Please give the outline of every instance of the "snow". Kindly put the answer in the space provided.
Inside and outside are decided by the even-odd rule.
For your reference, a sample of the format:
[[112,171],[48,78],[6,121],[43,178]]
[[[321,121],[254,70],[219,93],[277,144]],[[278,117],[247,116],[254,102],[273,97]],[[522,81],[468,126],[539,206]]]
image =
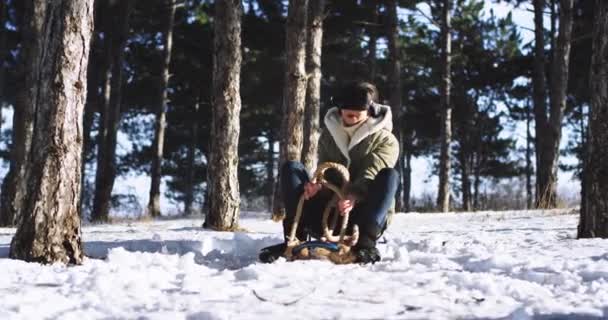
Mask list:
[[257,262],[258,250],[281,240],[281,225],[268,220],[269,213],[243,212],[240,222],[247,232],[230,233],[202,231],[200,218],[83,226],[83,239],[87,258],[82,266],[43,265],[8,259],[8,250],[14,229],[0,228],[0,319],[106,319],[110,318],[149,319],[491,319],[608,319],[608,240],[596,239],[576,240],[577,215],[571,210],[433,214],[398,214],[378,246],[384,260],[374,265],[335,265],[321,261],[286,262],[283,258],[271,265]]

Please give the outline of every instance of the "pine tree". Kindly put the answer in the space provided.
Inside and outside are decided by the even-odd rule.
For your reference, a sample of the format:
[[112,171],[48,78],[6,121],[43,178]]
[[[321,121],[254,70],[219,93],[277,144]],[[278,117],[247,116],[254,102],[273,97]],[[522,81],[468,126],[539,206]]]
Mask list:
[[[35,80],[38,66],[30,62],[38,63],[35,59],[43,50],[42,41],[36,34],[42,29],[42,21],[29,19],[24,16],[20,21],[20,30],[21,40],[23,44],[20,51],[16,68],[18,75],[15,80],[17,84],[15,88],[16,94],[14,106],[13,120],[12,143],[10,151],[10,162],[9,171],[3,180],[0,196],[0,226],[15,226],[19,219],[19,214],[22,210],[23,201],[26,191],[26,164],[29,158],[32,141],[34,112],[33,107],[38,99],[35,94],[37,87]],[[27,2],[22,10],[32,14],[32,4]]]
[[240,87],[241,57],[241,26],[242,4],[241,0],[221,0],[216,3],[215,14],[213,78],[213,106],[210,156],[208,174],[209,198],[209,211],[206,217],[205,225],[216,230],[235,230],[238,226],[240,195],[237,175],[238,163],[238,145],[240,129],[239,118],[241,107]]
[[320,122],[319,117],[321,104],[320,100],[321,80],[322,76],[321,67],[323,25],[325,2],[324,0],[309,0],[308,14],[306,54],[306,70],[308,77],[306,88],[306,92],[303,131],[303,140],[302,161],[307,169],[311,172],[315,169],[317,165],[316,161],[318,144],[318,140],[320,132]]
[[578,238],[584,238],[597,237],[608,238],[608,168],[606,164],[608,160],[608,37],[608,2],[601,0],[595,0],[595,15],[592,40],[591,74],[590,78],[591,92],[591,105],[587,143],[588,147],[584,171],[582,202],[578,232]]
[[116,162],[117,133],[121,116],[121,109],[123,102],[123,84],[125,48],[129,31],[129,21],[135,0],[125,0],[114,4],[109,9],[108,20],[105,21],[104,56],[104,73],[102,81],[102,103],[100,113],[100,124],[97,139],[97,166],[95,182],[95,192],[92,215],[92,221],[107,221],[109,217],[112,192],[117,173]]
[[535,131],[536,137],[537,192],[536,197],[537,207],[548,208],[556,207],[557,201],[557,174],[559,155],[559,147],[561,139],[561,129],[564,111],[566,107],[566,97],[573,18],[573,0],[560,0],[559,21],[559,33],[552,55],[549,116],[547,118],[544,67],[545,63],[544,42],[543,13],[545,5],[545,0],[534,0],[535,14],[535,58],[533,83],[534,81],[534,108],[536,127]]
[[[293,160],[298,161],[301,159],[301,155],[303,143],[303,124],[304,108],[306,92],[306,72],[305,68],[306,48],[306,29],[308,0],[290,0],[286,28],[286,61],[285,80],[283,94],[283,105],[282,112],[283,118],[281,124],[281,137],[279,161],[279,168],[287,161]],[[278,220],[284,216],[284,210],[280,193],[280,186],[276,184],[273,202],[273,219]]]
[[176,8],[175,0],[167,0],[167,9],[167,19],[163,33],[163,49],[159,81],[159,92],[156,112],[155,133],[153,147],[154,150],[151,169],[151,183],[149,195],[148,214],[153,217],[158,217],[161,215],[160,202],[160,188],[162,173],[162,165],[164,150],[165,133],[166,123],[167,96],[169,77],[169,68],[171,61],[171,53],[173,46],[173,36],[174,20]]
[[451,18],[450,16],[451,0],[443,0],[442,11],[441,32],[442,46],[441,50],[442,54],[442,63],[441,98],[440,102],[441,110],[441,132],[440,141],[441,145],[440,150],[439,181],[437,203],[438,209],[442,212],[448,212],[450,208],[450,176],[451,160],[450,151],[452,131],[451,126],[451,117],[452,110],[450,98],[451,80]]
[[24,63],[31,66],[39,78],[28,85],[27,89],[38,88],[41,97],[32,104],[37,118],[33,131],[31,155],[27,163],[27,191],[21,212],[17,231],[11,242],[10,257],[18,259],[48,263],[58,262],[79,264],[84,259],[80,235],[80,202],[82,127],[82,120],[87,88],[87,62],[93,25],[93,0],[79,1],[53,1],[35,0],[28,2],[26,15],[28,23],[24,31],[33,42],[23,42],[27,46],[37,47],[34,43],[46,49],[44,55],[24,55]]

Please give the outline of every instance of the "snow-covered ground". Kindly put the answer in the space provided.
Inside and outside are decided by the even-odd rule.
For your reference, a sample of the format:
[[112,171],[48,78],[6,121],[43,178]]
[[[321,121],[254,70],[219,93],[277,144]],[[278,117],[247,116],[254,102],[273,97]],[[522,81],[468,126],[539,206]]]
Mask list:
[[379,245],[384,260],[374,265],[354,265],[338,266],[320,261],[278,262],[269,265],[256,262],[258,249],[281,240],[280,225],[267,219],[268,213],[244,213],[240,220],[247,233],[223,233],[200,230],[201,220],[192,219],[85,226],[82,231],[86,252],[89,257],[82,266],[66,267],[58,265],[46,266],[7,259],[9,245],[14,229],[0,229],[0,319],[259,319],[608,319],[608,239],[575,240],[578,215],[552,211],[519,211],[446,214],[398,214]]

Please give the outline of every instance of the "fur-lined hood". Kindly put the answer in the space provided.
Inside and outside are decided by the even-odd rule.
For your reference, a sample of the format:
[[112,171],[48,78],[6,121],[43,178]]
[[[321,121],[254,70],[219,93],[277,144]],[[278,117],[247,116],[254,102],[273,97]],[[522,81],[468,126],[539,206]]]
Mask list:
[[364,124],[361,125],[353,135],[349,144],[347,134],[343,128],[339,109],[336,107],[330,109],[325,116],[324,121],[326,127],[333,138],[334,141],[342,153],[350,163],[349,151],[367,137],[383,129],[387,130],[391,133],[393,126],[391,108],[388,106],[374,103],[371,107],[371,114]]

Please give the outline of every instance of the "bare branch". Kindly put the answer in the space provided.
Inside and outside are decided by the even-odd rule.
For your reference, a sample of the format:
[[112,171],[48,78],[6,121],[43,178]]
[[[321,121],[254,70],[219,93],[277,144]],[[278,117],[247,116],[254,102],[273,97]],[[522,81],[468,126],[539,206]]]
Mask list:
[[429,22],[437,27],[440,27],[440,24],[439,24],[433,19],[424,13],[420,8],[416,7],[416,11],[418,12],[429,21]]

